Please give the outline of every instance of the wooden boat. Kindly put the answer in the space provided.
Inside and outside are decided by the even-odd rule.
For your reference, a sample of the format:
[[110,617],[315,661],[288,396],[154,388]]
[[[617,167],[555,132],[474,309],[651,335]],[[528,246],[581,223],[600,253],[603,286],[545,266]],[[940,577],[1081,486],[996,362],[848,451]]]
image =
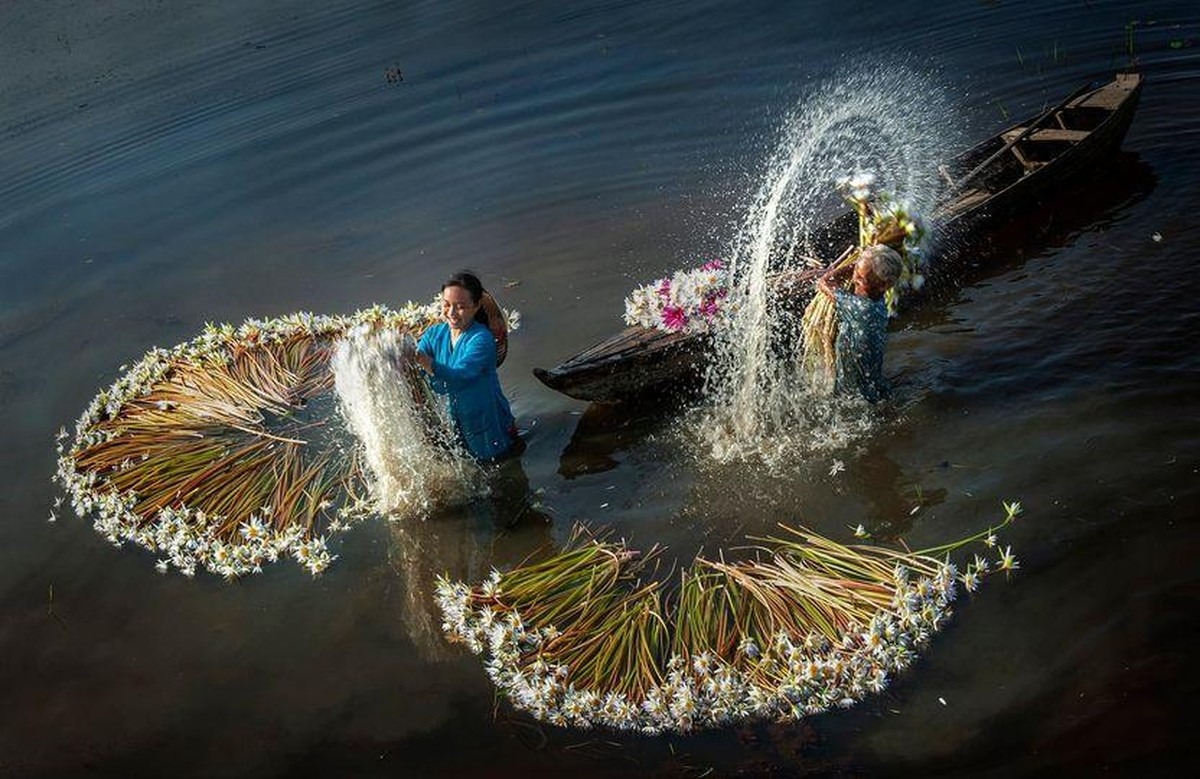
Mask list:
[[[1034,208],[1078,175],[1098,170],[1103,161],[1118,150],[1132,122],[1144,80],[1140,74],[1118,73],[1113,81],[1096,88],[1085,85],[1050,109],[1007,128],[939,166],[943,186],[930,219],[936,232],[938,250],[927,274],[931,283],[950,280],[967,242],[958,240],[998,225],[1027,209]],[[590,347],[550,369],[534,368],[534,375],[547,386],[575,398],[594,402],[616,402],[663,394],[667,387],[675,389],[694,386],[711,354],[712,336],[633,326]],[[824,256],[832,257],[855,240],[858,219],[849,211],[823,227],[816,242]],[[783,273],[771,279],[775,294],[799,307],[807,303],[814,280],[822,268]]]

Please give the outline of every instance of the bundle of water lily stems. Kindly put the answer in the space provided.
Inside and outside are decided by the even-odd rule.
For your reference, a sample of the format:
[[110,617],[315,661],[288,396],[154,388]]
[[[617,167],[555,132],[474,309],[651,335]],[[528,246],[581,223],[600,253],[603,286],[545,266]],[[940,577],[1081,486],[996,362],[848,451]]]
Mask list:
[[[155,349],[92,401],[79,420],[69,445],[65,428],[59,434],[57,479],[65,486],[80,517],[96,512],[95,528],[118,546],[128,540],[160,554],[158,569],[173,565],[188,576],[199,566],[228,577],[259,571],[262,565],[289,554],[315,574],[325,569],[333,559],[325,539],[369,512],[362,470],[353,447],[326,428],[332,412],[330,346],[352,328],[393,328],[417,334],[437,318],[436,306],[409,305],[397,312],[378,306],[344,317],[297,314],[270,320],[249,320],[239,328],[209,325],[200,336],[171,350]],[[409,376],[414,392],[428,391],[414,372]]]
[[870,692],[880,692],[946,622],[959,583],[972,592],[988,572],[1014,570],[1018,565],[1008,547],[993,562],[978,556],[960,574],[949,553],[977,540],[996,549],[996,532],[1011,522],[1021,507],[1012,502],[1003,521],[981,533],[950,544],[921,551],[839,543],[806,530],[783,527],[785,536],[759,540],[758,557],[735,562],[698,559],[674,588],[641,578],[658,550],[642,556],[625,545],[578,531],[566,550],[502,574],[496,571],[478,587],[439,579],[437,597],[448,638],[486,656],[485,669],[494,683],[516,706],[551,724],[583,728],[600,726],[653,733],[719,726],[750,718],[795,719],[854,703]]
[[[873,176],[861,175],[839,182],[844,198],[855,208],[859,223],[858,246],[846,252],[831,264],[831,268],[841,268],[856,263],[863,249],[873,245],[884,245],[894,249],[901,255],[903,271],[896,287],[887,291],[887,306],[894,315],[897,297],[895,288],[908,287],[919,288],[924,281],[920,271],[920,245],[924,238],[923,230],[907,209],[885,193],[872,191]],[[805,309],[801,324],[803,339],[801,366],[813,389],[826,393],[833,391],[836,360],[836,343],[838,324],[834,302],[824,295],[816,294]]]

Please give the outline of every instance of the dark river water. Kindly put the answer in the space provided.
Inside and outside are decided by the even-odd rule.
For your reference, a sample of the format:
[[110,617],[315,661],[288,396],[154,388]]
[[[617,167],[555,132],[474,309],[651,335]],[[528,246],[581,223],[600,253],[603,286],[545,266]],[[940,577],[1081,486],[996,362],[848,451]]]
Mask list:
[[[565,3],[8,0],[0,10],[0,396],[9,422],[0,456],[0,776],[448,776],[1149,775],[1199,756],[1194,733],[1200,425],[1200,190],[1200,8],[1193,2],[621,2]],[[1076,186],[893,330],[886,367],[905,397],[866,439],[779,470],[710,463],[675,411],[592,408],[547,390],[531,376],[619,328],[623,299],[632,287],[719,254],[735,233],[785,116],[836,74],[859,68],[910,68],[939,89],[964,142],[978,139],[1132,63],[1147,81],[1124,151],[1098,178]],[[206,323],[307,310],[331,314],[431,297],[445,274],[471,266],[524,321],[500,374],[529,445],[490,501],[414,523],[366,522],[333,543],[340,560],[317,580],[289,563],[240,581],[156,574],[149,552],[114,548],[74,515],[49,524],[55,433],[147,348],[186,341]],[[991,579],[908,672],[883,694],[796,726],[763,724],[684,737],[641,738],[543,728],[499,701],[476,658],[444,643],[431,619],[430,583],[439,572],[472,579],[567,538],[575,520],[614,527],[638,547],[667,542],[681,560],[783,521],[803,522],[845,541],[858,521],[920,547],[972,532],[1001,516],[1000,500],[1021,500],[1027,511],[1007,536],[1022,563],[1012,580]]]

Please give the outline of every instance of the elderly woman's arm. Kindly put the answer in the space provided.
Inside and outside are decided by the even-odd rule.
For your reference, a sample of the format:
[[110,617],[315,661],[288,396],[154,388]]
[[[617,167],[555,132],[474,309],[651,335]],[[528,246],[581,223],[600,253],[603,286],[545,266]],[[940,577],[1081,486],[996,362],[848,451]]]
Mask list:
[[846,262],[840,265],[836,264],[819,277],[816,282],[817,289],[831,300],[836,300],[836,290],[846,278],[853,274],[855,262]]

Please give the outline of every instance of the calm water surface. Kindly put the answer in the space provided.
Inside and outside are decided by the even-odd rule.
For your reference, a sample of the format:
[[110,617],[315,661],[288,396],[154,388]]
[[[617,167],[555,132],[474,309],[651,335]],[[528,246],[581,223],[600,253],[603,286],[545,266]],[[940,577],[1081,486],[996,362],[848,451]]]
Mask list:
[[[0,495],[0,776],[102,775],[660,776],[849,774],[996,775],[1154,771],[1198,752],[1191,734],[1197,595],[1200,384],[1197,214],[1200,210],[1200,13],[1192,2],[658,3],[112,2],[12,0],[0,12],[0,396],[8,413]],[[553,364],[614,330],[630,287],[719,254],[730,240],[785,116],[819,85],[852,67],[914,67],[942,86],[966,141],[979,138],[1130,62],[1130,48],[1148,83],[1121,158],[997,244],[963,280],[900,323],[887,358],[904,400],[868,440],[779,472],[709,463],[675,415],[584,406],[542,388],[529,369]],[[308,310],[332,313],[429,297],[448,270],[470,265],[525,316],[501,375],[530,444],[495,501],[412,525],[364,524],[338,542],[339,563],[316,581],[289,564],[237,583],[156,575],[148,552],[114,549],[74,516],[49,525],[54,432],[147,348],[187,340],[207,322]],[[666,541],[682,559],[782,521],[801,521],[843,539],[858,521],[921,546],[976,529],[999,515],[1001,499],[1021,499],[1028,512],[1009,536],[1023,563],[1013,582],[992,581],[887,693],[797,726],[760,725],[687,737],[646,739],[542,729],[500,704],[475,659],[442,643],[429,616],[429,584],[439,572],[472,577],[566,538],[574,521],[614,526],[639,546]],[[525,486],[543,490],[544,511],[526,509]]]

